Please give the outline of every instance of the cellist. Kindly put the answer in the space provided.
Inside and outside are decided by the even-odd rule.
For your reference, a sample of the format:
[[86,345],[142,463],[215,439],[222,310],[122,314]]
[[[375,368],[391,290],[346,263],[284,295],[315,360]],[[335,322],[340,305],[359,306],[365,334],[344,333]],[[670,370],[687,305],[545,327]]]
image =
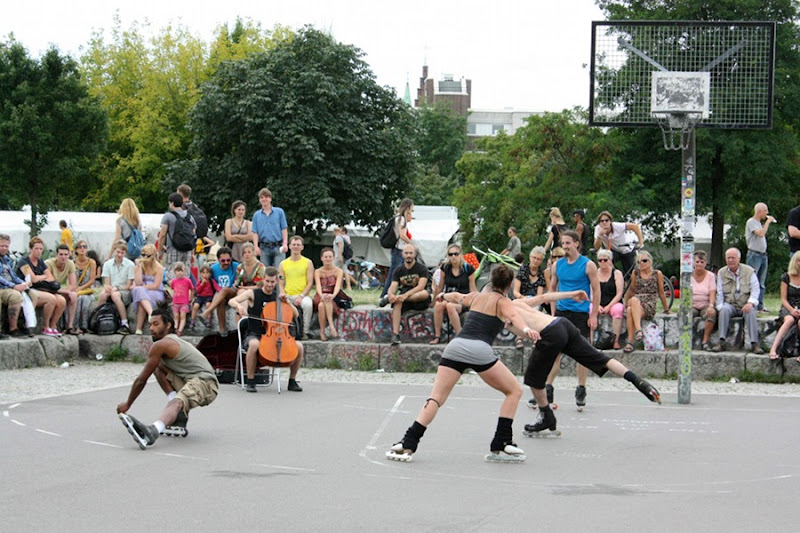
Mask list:
[[[248,289],[229,301],[228,305],[238,311],[240,315],[249,317],[244,343],[247,348],[246,359],[246,391],[256,393],[255,378],[260,340],[265,333],[265,325],[268,329],[272,325],[259,319],[266,304],[278,301],[277,285],[278,281],[278,270],[273,267],[266,267],[264,276],[263,285],[256,289]],[[296,380],[297,373],[301,365],[304,351],[301,343],[296,341],[297,349],[297,356],[289,366],[290,374],[288,385],[288,391],[300,392],[303,390]],[[283,317],[286,322],[292,322],[298,315],[296,307],[292,306],[293,316]],[[289,303],[285,295],[280,295],[280,300]]]

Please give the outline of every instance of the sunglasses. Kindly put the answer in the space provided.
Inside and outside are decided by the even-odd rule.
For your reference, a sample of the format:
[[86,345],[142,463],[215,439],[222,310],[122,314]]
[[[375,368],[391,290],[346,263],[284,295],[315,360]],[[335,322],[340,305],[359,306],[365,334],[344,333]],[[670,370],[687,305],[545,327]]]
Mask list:
[[142,254],[140,255],[144,258],[151,258],[154,256],[151,254]]
[[552,258],[556,259],[564,257],[563,255],[553,255]]
[[86,245],[79,245],[75,248],[81,249],[79,248],[88,248],[88,246]]
[[457,256],[461,254],[458,252],[455,253],[448,253],[447,255],[452,257],[453,256]]
[[642,259],[638,262],[641,263],[649,263],[649,259]]
[[600,223],[609,222],[612,220],[608,219],[600,219],[599,221]]
[[597,262],[607,262],[610,260],[606,258],[601,258],[597,260],[599,261]]
[[218,261],[223,264],[227,264],[231,263],[231,260],[229,259],[222,259]]

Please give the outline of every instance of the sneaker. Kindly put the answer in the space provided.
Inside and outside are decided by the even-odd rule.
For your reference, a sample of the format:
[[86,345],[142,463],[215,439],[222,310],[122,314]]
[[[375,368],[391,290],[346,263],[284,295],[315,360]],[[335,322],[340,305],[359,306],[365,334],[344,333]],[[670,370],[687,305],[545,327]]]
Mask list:
[[752,344],[752,353],[757,354],[764,354],[764,351],[760,344],[755,342],[753,343]]
[[139,329],[138,328],[135,332],[135,335],[143,335],[143,330]]
[[712,351],[712,347],[710,343],[706,342],[701,345],[701,349],[704,351]]
[[25,327],[20,327],[19,330],[20,331],[26,336],[28,337],[32,337],[35,335],[34,334],[29,328]]
[[228,336],[228,331],[226,330],[219,332],[220,336],[220,337],[225,338]]
[[719,342],[714,345],[711,349],[712,352],[718,353],[727,350],[727,346],[725,340],[720,340]]
[[131,333],[130,329],[128,325],[123,325],[115,332],[118,334],[124,335],[128,335]]
[[15,330],[11,331],[10,330],[9,335],[14,338],[18,338],[27,337],[27,335],[19,329]]
[[258,392],[255,384],[255,379],[247,378],[246,383],[246,389],[245,387],[246,392],[254,393]]
[[575,392],[575,402],[578,407],[582,407],[586,405],[586,390],[585,386],[577,386]]
[[45,327],[42,331],[43,334],[47,336],[54,337],[60,337],[61,335],[56,329],[46,328]]
[[400,336],[399,334],[392,334],[391,339],[391,344],[392,346],[396,346],[400,344],[401,343]]
[[379,301],[377,305],[379,308],[384,307],[389,304],[389,300],[388,296],[383,296]]
[[10,336],[6,334],[0,333],[0,340],[5,340],[10,338]]
[[763,307],[757,311],[760,313],[770,313],[770,312],[766,307]]
[[287,387],[289,391],[298,392],[302,392],[303,390],[296,380],[292,379],[289,379],[288,383],[288,387]]

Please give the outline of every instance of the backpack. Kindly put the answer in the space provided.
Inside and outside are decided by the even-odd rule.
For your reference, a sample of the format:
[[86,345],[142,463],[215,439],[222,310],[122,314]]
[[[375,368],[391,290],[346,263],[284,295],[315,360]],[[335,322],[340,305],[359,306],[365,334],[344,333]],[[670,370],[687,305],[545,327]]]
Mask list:
[[88,324],[89,330],[98,335],[110,335],[115,333],[120,327],[120,319],[116,307],[113,302],[106,302],[93,310],[89,317]]
[[800,356],[800,344],[798,341],[798,329],[796,325],[793,326],[782,340],[779,351],[779,355],[783,358],[795,358]]
[[353,249],[352,245],[347,239],[343,240],[343,244],[342,257],[345,262],[349,260],[353,257]]
[[196,226],[196,239],[202,239],[208,235],[208,220],[202,209],[193,202],[189,205],[188,213],[191,214]]
[[173,215],[175,219],[174,229],[170,239],[173,247],[177,250],[183,252],[194,250],[195,245],[194,228],[192,222],[192,217],[189,212],[185,217],[181,217],[176,211],[170,211]]
[[126,221],[124,222],[128,224],[131,233],[127,241],[127,253],[128,257],[135,259],[141,256],[142,249],[146,243],[146,239],[140,229],[131,225],[131,224]]
[[393,217],[388,220],[381,231],[379,239],[382,247],[388,249],[394,248],[399,238],[395,230],[396,217]]

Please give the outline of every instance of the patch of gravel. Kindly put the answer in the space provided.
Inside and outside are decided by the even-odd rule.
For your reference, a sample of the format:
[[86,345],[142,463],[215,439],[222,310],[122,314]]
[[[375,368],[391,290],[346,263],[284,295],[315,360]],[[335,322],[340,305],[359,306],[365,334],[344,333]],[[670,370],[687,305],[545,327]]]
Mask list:
[[[119,362],[110,363],[106,362],[82,361],[65,368],[57,367],[43,367],[0,371],[0,405],[64,395],[81,393],[119,387],[129,387],[142,368],[142,364]],[[298,377],[299,382],[356,383],[398,385],[431,385],[435,377],[434,373],[407,373],[369,372],[303,368]],[[693,381],[691,394],[724,394],[750,396],[800,397],[800,384],[731,383],[723,382]],[[631,385],[619,378],[602,378],[590,377],[586,386],[591,390],[604,391],[631,390]],[[650,381],[664,394],[677,394],[677,381],[655,379]],[[468,373],[463,376],[459,385],[469,387],[487,387],[477,375]],[[556,388],[571,389],[575,386],[575,377],[565,376],[556,380]],[[152,377],[149,384],[154,385],[155,381]]]

